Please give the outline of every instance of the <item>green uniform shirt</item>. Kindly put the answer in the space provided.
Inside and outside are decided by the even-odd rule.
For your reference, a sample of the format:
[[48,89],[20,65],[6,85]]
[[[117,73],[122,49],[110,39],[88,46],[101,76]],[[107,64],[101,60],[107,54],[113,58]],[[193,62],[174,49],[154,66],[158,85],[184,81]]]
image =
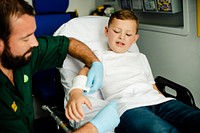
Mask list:
[[64,60],[67,54],[68,50],[69,43],[69,39],[65,37],[44,37],[42,38],[38,38],[39,46],[35,48],[32,54],[32,58],[30,63],[25,66],[18,69],[14,70],[14,78],[15,86],[13,86],[9,79],[0,71],[0,133],[30,133],[32,127],[34,115],[33,109],[32,92],[32,75],[39,70],[50,69],[48,68],[58,67],[62,66]]

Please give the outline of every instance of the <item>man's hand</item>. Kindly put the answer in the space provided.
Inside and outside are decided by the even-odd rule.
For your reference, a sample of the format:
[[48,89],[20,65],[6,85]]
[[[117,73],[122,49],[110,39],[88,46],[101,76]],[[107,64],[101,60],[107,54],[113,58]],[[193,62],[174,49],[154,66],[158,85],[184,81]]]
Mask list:
[[92,106],[88,98],[86,98],[83,94],[82,95],[83,91],[82,89],[75,89],[70,92],[70,97],[66,107],[65,112],[66,117],[70,120],[73,120],[77,122],[80,120],[83,120],[85,116],[85,115],[82,109],[82,104],[86,104],[89,109],[92,109]]
[[103,82],[103,66],[101,62],[97,61],[96,61],[94,62],[93,62],[90,69],[88,73],[88,77],[86,85],[86,87],[89,87],[90,89],[90,93],[93,93],[94,92],[102,86]]

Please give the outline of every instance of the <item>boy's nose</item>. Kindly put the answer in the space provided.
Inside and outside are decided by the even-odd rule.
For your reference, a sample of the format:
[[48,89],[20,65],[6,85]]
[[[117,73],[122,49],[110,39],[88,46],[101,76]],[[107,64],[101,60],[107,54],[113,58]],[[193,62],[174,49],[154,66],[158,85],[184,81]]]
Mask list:
[[124,39],[124,35],[122,34],[121,34],[118,36],[120,37],[118,38],[123,40]]

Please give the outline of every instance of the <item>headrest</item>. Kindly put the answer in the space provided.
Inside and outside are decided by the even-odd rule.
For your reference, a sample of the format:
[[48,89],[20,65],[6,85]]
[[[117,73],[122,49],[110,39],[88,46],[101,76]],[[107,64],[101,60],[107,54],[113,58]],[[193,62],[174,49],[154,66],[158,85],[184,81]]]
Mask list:
[[[104,34],[104,27],[107,26],[109,18],[104,16],[85,16],[81,17],[75,18],[62,25],[54,34],[55,35],[63,35],[69,37],[73,37],[78,39],[86,44],[93,50],[105,50],[108,48],[107,43],[107,39]],[[134,52],[139,52],[139,50],[136,44],[134,44],[129,50],[129,51]]]
[[56,13],[65,13],[67,9],[69,4],[69,0],[32,0],[33,6],[35,8],[36,14],[41,14]]

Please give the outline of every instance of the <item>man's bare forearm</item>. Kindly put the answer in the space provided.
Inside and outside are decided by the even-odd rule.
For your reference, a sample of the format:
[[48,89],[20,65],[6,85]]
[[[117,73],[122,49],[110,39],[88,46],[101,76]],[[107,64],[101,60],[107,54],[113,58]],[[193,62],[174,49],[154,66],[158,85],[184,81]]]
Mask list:
[[85,63],[89,68],[94,61],[99,61],[98,59],[88,46],[86,45],[82,42],[74,38],[69,38],[70,42],[69,49],[69,54],[73,57],[78,59],[84,63]]

